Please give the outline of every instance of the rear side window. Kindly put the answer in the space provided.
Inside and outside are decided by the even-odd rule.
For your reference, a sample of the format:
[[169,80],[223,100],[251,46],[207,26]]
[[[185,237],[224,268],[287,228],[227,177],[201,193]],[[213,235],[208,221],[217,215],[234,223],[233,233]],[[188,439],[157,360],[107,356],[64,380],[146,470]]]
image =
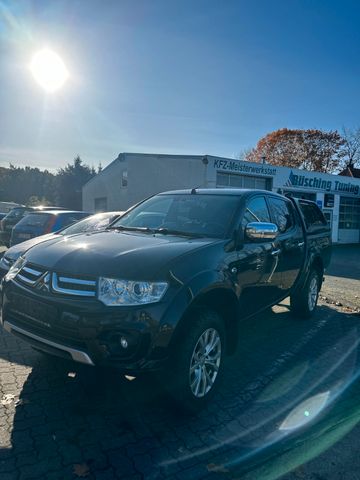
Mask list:
[[21,226],[32,226],[41,227],[46,225],[50,218],[50,214],[40,214],[33,213],[26,215],[21,221]]
[[291,204],[287,201],[280,198],[268,197],[269,201],[273,219],[278,228],[280,233],[284,233],[290,229],[295,225],[294,217],[294,213]]
[[243,229],[248,223],[253,222],[270,222],[270,216],[266,202],[264,196],[259,196],[250,200],[247,205],[242,222]]
[[312,203],[303,202],[299,201],[299,205],[303,215],[307,229],[327,226],[327,222],[321,210],[316,204]]

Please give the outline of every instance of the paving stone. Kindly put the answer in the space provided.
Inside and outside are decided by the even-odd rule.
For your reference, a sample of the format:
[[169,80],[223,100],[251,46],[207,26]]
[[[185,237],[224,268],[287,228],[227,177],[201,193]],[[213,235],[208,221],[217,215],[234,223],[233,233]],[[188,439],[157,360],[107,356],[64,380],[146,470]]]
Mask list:
[[107,455],[109,463],[114,469],[117,475],[121,477],[122,476],[129,476],[136,473],[133,463],[128,457],[118,451],[110,451]]

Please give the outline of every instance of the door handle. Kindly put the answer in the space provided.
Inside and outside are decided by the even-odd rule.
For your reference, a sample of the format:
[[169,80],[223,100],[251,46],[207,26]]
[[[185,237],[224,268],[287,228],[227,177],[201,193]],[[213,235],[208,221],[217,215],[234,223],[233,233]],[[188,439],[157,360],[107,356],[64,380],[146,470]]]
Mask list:
[[271,253],[272,256],[276,256],[280,254],[281,252],[281,250],[279,249],[275,249],[277,250],[273,250]]

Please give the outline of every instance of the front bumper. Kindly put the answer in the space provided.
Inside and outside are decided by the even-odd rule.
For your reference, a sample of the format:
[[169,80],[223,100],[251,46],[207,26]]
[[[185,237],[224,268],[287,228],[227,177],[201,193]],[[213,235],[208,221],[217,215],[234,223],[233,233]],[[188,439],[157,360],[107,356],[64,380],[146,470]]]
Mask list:
[[[96,299],[72,298],[31,290],[13,281],[4,281],[2,283],[2,321],[4,329],[29,343],[34,347],[49,353],[90,365],[105,365],[118,368],[127,373],[136,373],[146,370],[158,370],[167,359],[167,345],[173,331],[162,320],[168,304],[162,302],[138,307],[106,307]],[[121,343],[125,337],[128,347],[124,348]]]
[[4,329],[9,332],[33,345],[33,346],[45,351],[61,357],[70,358],[75,361],[89,365],[95,365],[87,353],[65,345],[57,343],[48,339],[43,336],[39,336],[21,328],[7,321],[5,321],[3,325]]

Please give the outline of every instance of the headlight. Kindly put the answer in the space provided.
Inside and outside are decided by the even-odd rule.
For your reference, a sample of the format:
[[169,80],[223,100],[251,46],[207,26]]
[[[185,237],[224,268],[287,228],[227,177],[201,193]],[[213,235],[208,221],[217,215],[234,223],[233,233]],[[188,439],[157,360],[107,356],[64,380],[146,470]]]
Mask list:
[[106,305],[111,306],[130,306],[146,304],[158,302],[162,298],[166,291],[168,286],[167,282],[153,282],[131,281],[115,279],[100,277],[99,282],[99,288],[98,299]]
[[25,265],[26,261],[23,257],[19,257],[17,261],[12,265],[5,277],[6,278],[4,279],[8,281],[13,279],[23,267]]

